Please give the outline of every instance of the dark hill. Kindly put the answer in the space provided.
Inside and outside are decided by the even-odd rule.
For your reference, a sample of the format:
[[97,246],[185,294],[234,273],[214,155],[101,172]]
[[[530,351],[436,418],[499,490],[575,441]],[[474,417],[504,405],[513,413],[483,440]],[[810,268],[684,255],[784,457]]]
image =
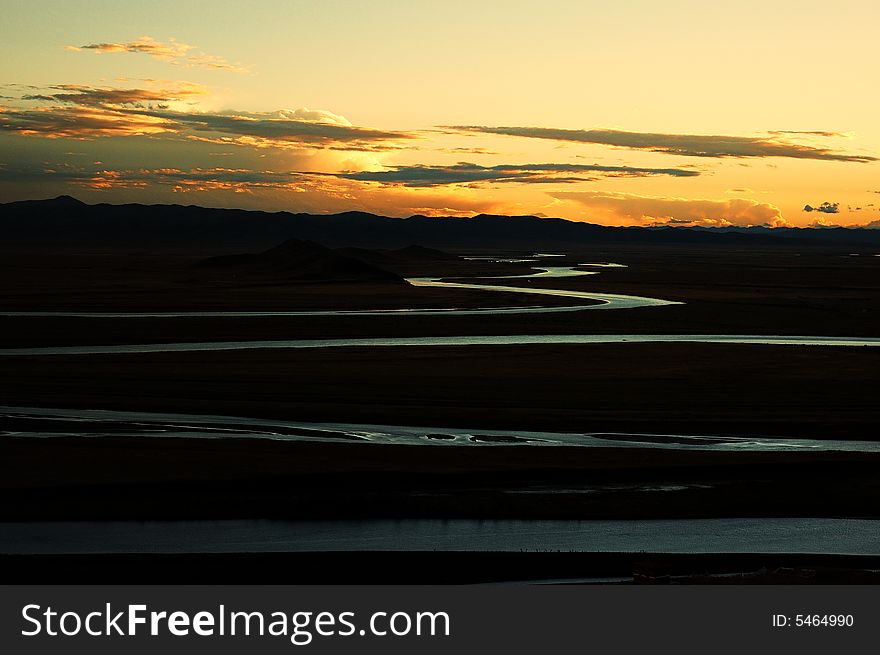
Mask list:
[[343,255],[316,243],[294,239],[289,239],[281,244],[260,253],[227,255],[209,258],[196,263],[197,268],[207,271],[234,271],[237,276],[261,276],[287,280],[296,280],[312,282],[360,282],[400,284],[406,283],[400,276],[355,258]]
[[353,247],[343,247],[335,250],[341,255],[357,259],[381,267],[389,267],[399,263],[399,260],[385,253],[389,251],[383,250]]
[[463,261],[458,256],[439,250],[416,245],[410,245],[403,248],[395,249],[371,249],[351,247],[338,249],[337,252],[346,256],[355,258],[406,277],[417,277],[448,274],[452,270],[450,266]]
[[682,245],[752,247],[779,247],[817,245],[880,247],[880,230],[856,229],[774,229],[710,230],[675,227],[652,228],[604,226],[555,218],[483,215],[470,218],[430,218],[419,215],[404,219],[384,217],[360,212],[322,215],[265,212],[172,205],[87,205],[65,195],[52,200],[15,202],[0,205],[0,244],[14,246],[132,249],[178,248],[206,252],[237,252],[267,248],[290,237],[322,243],[332,248],[351,247],[391,250],[406,249],[414,242],[428,248],[462,250],[498,249],[516,250],[559,249],[620,244],[633,245]]
[[396,250],[388,251],[389,255],[396,258],[411,261],[457,261],[461,258],[457,256],[443,251],[418,245],[411,245]]
[[397,249],[372,249],[351,247],[338,249],[337,252],[346,256],[357,258],[380,266],[405,263],[410,264],[459,261],[460,257],[440,250],[416,245],[411,245]]

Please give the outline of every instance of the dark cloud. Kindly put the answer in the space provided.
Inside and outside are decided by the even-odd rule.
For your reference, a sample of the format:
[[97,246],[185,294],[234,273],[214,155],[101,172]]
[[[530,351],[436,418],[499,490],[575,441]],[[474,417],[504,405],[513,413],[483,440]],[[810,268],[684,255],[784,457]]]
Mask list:
[[49,88],[58,93],[23,95],[22,100],[35,100],[47,102],[57,102],[87,106],[116,105],[146,106],[157,103],[162,104],[174,101],[180,101],[198,97],[206,94],[207,90],[202,86],[194,84],[181,84],[171,88],[152,90],[135,88],[131,89],[102,88],[90,87],[82,85],[57,85]]
[[530,164],[483,166],[464,161],[453,165],[443,166],[420,165],[400,166],[382,171],[363,171],[332,174],[347,179],[413,187],[423,187],[484,182],[527,183],[563,183],[593,180],[594,176],[611,177],[644,177],[656,175],[665,175],[679,177],[692,177],[700,174],[696,171],[670,168],[640,168],[621,166],[566,164]]
[[650,133],[643,133],[601,129],[584,130],[538,127],[500,127],[459,125],[442,127],[459,132],[491,134],[544,139],[567,142],[588,143],[686,156],[727,158],[766,157],[782,157],[864,163],[878,160],[873,156],[848,154],[824,148],[792,143],[776,138]]
[[0,179],[11,181],[52,178],[79,186],[98,190],[145,187],[153,185],[170,186],[180,191],[199,190],[237,190],[244,191],[260,188],[295,189],[298,183],[306,183],[311,176],[290,172],[217,167],[183,169],[171,167],[159,168],[120,169],[72,166],[66,163],[39,168],[0,166]]
[[49,168],[8,170],[3,173],[5,178],[17,177],[22,179],[43,176],[53,176],[68,182],[96,189],[127,188],[156,184],[178,186],[181,190],[210,189],[290,188],[303,183],[317,183],[321,179],[333,178],[357,182],[379,182],[383,184],[406,187],[433,187],[446,185],[475,183],[483,181],[537,183],[585,181],[584,172],[593,171],[614,176],[675,175],[683,174],[690,176],[696,173],[671,169],[632,169],[625,167],[578,165],[568,164],[531,164],[512,166],[483,167],[463,163],[448,167],[414,166],[379,172],[368,171],[340,173],[286,172],[216,167],[184,170],[179,168],[103,169],[58,165]]
[[255,208],[263,208],[262,198],[284,198],[285,206],[313,212],[344,211],[354,209],[392,216],[411,216],[415,214],[437,216],[470,216],[480,213],[504,213],[505,206],[481,193],[457,190],[410,189],[405,187],[379,188],[353,181],[297,172],[235,168],[108,168],[77,166],[62,163],[47,167],[28,168],[0,163],[0,182],[38,183],[44,188],[54,181],[59,191],[100,193],[106,191],[124,193],[121,197],[156,202],[162,199],[171,201],[178,194],[195,193],[217,198],[216,194],[236,194],[235,207],[252,203]]
[[152,110],[130,110],[134,113],[141,114],[168,121],[199,132],[223,133],[241,137],[252,137],[272,144],[295,143],[315,145],[341,143],[358,143],[407,139],[415,138],[406,132],[380,130],[336,123],[320,122],[277,117],[277,114],[191,113],[158,109]]
[[71,107],[59,107],[35,109],[13,109],[0,107],[0,130],[12,131],[23,135],[50,138],[90,139],[100,137],[145,135],[176,131],[176,127],[172,122],[154,117],[127,113],[105,108]]
[[90,177],[79,178],[79,182],[83,185],[98,189],[145,186],[155,184],[169,186],[179,191],[231,190],[244,192],[254,189],[295,189],[298,181],[303,182],[307,179],[295,173],[216,167],[218,168],[197,168],[186,170],[171,168],[120,170],[100,170]]
[[204,94],[204,86],[180,83],[165,89],[131,89],[103,88],[74,85],[58,85],[38,94],[29,94],[23,99],[53,104],[35,107],[0,107],[0,129],[32,136],[89,139],[104,136],[123,136],[171,132],[211,139],[226,145],[297,147],[304,146],[346,149],[381,149],[392,142],[417,138],[414,134],[398,131],[381,130],[351,125],[345,118],[328,111],[303,108],[262,113],[233,112],[199,113],[180,110],[174,105]]
[[816,208],[808,204],[804,206],[803,211],[808,212],[819,212],[829,214],[835,214],[839,213],[839,203],[824,202]]

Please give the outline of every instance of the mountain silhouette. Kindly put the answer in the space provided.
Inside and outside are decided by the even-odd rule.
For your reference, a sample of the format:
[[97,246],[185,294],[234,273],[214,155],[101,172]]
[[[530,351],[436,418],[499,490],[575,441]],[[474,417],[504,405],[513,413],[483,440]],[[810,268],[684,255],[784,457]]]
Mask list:
[[288,239],[279,245],[260,253],[253,254],[249,253],[217,256],[202,260],[195,265],[199,268],[210,271],[234,272],[237,277],[248,276],[264,276],[276,279],[316,282],[364,282],[392,284],[405,284],[404,278],[358,259],[343,255],[316,243],[297,239]]
[[397,249],[372,249],[352,247],[337,249],[337,252],[346,256],[353,257],[378,266],[390,266],[404,264],[416,264],[432,262],[442,262],[461,261],[458,256],[439,250],[416,245],[411,245]]
[[321,243],[332,248],[350,247],[399,251],[393,258],[401,257],[400,251],[415,244],[432,249],[472,250],[487,249],[529,250],[612,244],[659,244],[765,246],[839,245],[844,246],[880,246],[880,230],[835,228],[758,228],[718,229],[674,227],[612,227],[551,217],[479,215],[471,218],[414,216],[407,218],[393,218],[358,212],[318,215],[222,209],[175,205],[106,204],[88,205],[67,195],[49,200],[12,202],[0,205],[0,238],[6,246],[62,246],[146,249],[160,247],[200,249],[206,253],[266,249],[289,238]]

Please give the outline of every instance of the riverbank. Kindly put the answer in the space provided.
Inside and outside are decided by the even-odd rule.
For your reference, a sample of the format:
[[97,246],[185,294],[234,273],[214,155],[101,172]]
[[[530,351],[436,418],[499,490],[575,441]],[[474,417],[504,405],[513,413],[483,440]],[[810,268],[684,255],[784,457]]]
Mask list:
[[0,492],[16,501],[0,505],[1,521],[244,519],[265,518],[299,520],[404,518],[481,519],[625,519],[744,517],[880,517],[880,455],[873,453],[807,452],[721,452],[638,449],[499,446],[488,448],[405,446],[236,439],[193,439],[152,437],[22,438],[7,436],[0,440]]
[[[608,293],[663,299],[685,303],[622,310],[528,314],[399,316],[178,317],[174,318],[0,317],[0,347],[201,340],[216,341],[250,338],[273,339],[495,334],[559,334],[704,333],[880,337],[880,257],[854,257],[836,248],[809,248],[802,252],[671,247],[665,248],[624,247],[587,249],[546,260],[558,266],[592,262],[619,262],[627,266],[586,268],[594,275],[500,279],[495,276],[531,274],[545,261],[509,263],[460,259],[424,263],[406,272],[406,276],[445,276],[458,282],[568,290],[579,294]],[[259,284],[233,279],[210,283],[193,278],[193,266],[206,253],[80,253],[37,251],[4,253],[0,267],[0,307],[5,311],[139,312],[184,311],[343,311],[501,307],[565,306],[589,304],[587,300],[465,288],[417,287],[405,285],[295,283],[283,280]]]
[[668,343],[654,344],[617,344],[379,348],[349,348],[163,353],[89,356],[3,357],[0,390],[5,405],[208,414],[306,421],[573,432],[760,435],[828,439],[876,439],[880,412],[874,391],[880,360],[879,348]]

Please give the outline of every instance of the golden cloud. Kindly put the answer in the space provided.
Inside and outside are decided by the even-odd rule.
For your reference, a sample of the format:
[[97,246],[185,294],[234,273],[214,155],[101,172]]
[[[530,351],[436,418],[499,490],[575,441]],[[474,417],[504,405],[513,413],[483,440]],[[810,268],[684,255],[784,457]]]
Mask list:
[[694,157],[725,158],[778,157],[864,163],[878,161],[874,156],[843,153],[826,148],[795,143],[785,140],[781,135],[793,133],[779,131],[765,137],[647,133],[602,129],[585,130],[541,127],[500,127],[459,125],[455,126],[440,126],[444,129],[464,133],[476,133],[513,136],[568,142],[597,144],[615,147]]
[[93,87],[82,85],[58,85],[23,96],[20,100],[54,103],[35,107],[0,107],[0,128],[29,136],[60,137],[87,139],[104,136],[140,135],[173,132],[221,144],[257,147],[298,148],[308,147],[379,151],[396,147],[393,142],[415,139],[417,135],[399,131],[381,130],[353,125],[344,117],[329,111],[304,108],[279,110],[274,112],[195,112],[188,106],[179,106],[207,93],[207,88],[193,83],[177,83],[159,89]]
[[0,129],[15,132],[22,135],[54,139],[60,138],[81,139],[91,139],[101,137],[138,136],[174,131],[176,127],[173,122],[163,118],[139,114],[132,114],[107,108],[79,107],[57,107],[23,110],[0,107]]
[[153,103],[163,104],[174,101],[185,101],[208,95],[208,89],[203,85],[187,82],[178,82],[170,86],[157,89],[146,89],[136,88],[126,89],[69,84],[50,86],[45,93],[24,95],[21,99],[91,106],[109,105],[114,106],[123,106],[128,105],[143,106]]
[[126,42],[109,42],[95,43],[78,46],[65,46],[68,50],[77,52],[87,50],[99,53],[134,53],[145,54],[170,63],[202,68],[228,70],[235,72],[249,72],[248,68],[239,64],[232,63],[223,57],[197,51],[195,46],[177,41],[173,38],[166,42],[159,41],[149,36],[143,36],[138,39]]
[[550,195],[557,200],[575,203],[589,212],[585,217],[589,221],[614,224],[700,226],[714,227],[735,226],[757,226],[782,227],[790,225],[782,215],[779,208],[771,204],[743,198],[723,199],[696,199],[650,196],[622,193],[591,191],[578,192],[557,192]]

